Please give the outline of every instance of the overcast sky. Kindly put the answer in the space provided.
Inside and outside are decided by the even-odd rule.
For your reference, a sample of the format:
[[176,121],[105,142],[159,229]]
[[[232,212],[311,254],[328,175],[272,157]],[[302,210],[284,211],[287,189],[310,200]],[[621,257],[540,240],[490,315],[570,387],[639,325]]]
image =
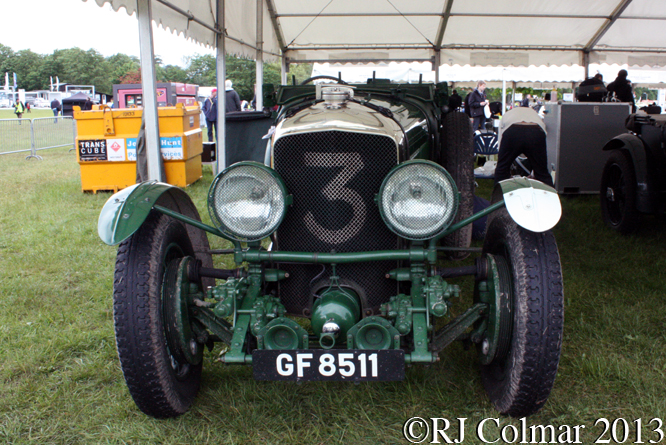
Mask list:
[[[135,16],[128,16],[123,8],[116,13],[108,4],[101,8],[92,0],[85,1],[79,0],[1,0],[3,21],[0,25],[0,43],[9,47],[15,51],[29,49],[38,54],[51,54],[54,50],[77,47],[84,50],[95,49],[106,57],[118,53],[122,53],[139,57],[138,23]],[[155,54],[165,63],[186,67],[185,57],[197,54],[214,54],[213,50],[187,40],[182,36],[177,36],[153,25]]]

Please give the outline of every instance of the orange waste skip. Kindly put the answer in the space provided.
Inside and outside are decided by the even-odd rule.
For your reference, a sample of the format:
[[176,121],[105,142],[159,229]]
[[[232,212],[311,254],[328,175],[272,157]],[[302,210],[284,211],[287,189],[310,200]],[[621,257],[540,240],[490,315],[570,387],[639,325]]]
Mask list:
[[[82,190],[95,193],[99,191],[117,191],[136,183],[136,161],[137,137],[141,126],[142,108],[114,109],[97,105],[91,111],[82,111],[76,106],[74,113],[77,129],[76,145],[81,172]],[[198,106],[186,107],[181,104],[175,106],[158,108],[160,135],[160,150],[163,158],[167,183],[181,187],[191,184],[202,177],[201,155],[203,150],[202,132],[199,123],[200,110]]]

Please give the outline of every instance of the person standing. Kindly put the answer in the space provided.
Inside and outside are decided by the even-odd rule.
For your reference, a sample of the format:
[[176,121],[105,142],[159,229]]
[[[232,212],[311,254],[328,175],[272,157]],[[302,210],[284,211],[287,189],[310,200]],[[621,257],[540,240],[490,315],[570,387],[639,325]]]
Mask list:
[[14,112],[17,116],[19,120],[20,119],[22,118],[22,115],[25,111],[25,107],[22,102],[18,99],[17,98],[14,108]]
[[632,112],[635,112],[636,110],[633,93],[631,82],[627,79],[628,73],[626,70],[623,69],[618,72],[618,75],[614,81],[608,84],[606,88],[608,92],[614,92],[618,100],[622,102],[627,102],[632,104]]
[[548,171],[546,136],[546,128],[544,122],[532,108],[519,107],[510,110],[505,113],[500,122],[499,147],[498,161],[495,171],[495,183],[510,178],[510,168],[516,157],[522,154],[526,155],[533,169],[535,179],[553,187],[552,178]]
[[530,107],[530,104],[531,94],[526,94],[526,95],[521,102],[521,107]]
[[545,110],[545,103],[550,102],[551,100],[551,92],[547,92],[549,93],[545,93],[543,101],[539,106],[537,113],[541,119],[544,119],[546,111]]
[[257,100],[256,93],[257,89],[257,85],[255,83],[254,88],[254,94],[253,98],[250,102],[249,106],[252,110],[256,110],[256,104]]
[[205,116],[208,136],[208,142],[215,142],[213,130],[214,131],[217,136],[217,89],[213,89],[210,96],[205,100],[202,110]]
[[578,102],[602,102],[607,93],[607,90],[603,81],[603,77],[599,72],[596,75],[581,82],[576,92],[576,98]]
[[449,108],[452,112],[456,110],[462,106],[462,100],[461,96],[459,96],[456,90],[452,90],[452,94],[449,98],[449,102],[448,104]]
[[469,101],[471,112],[471,116],[473,120],[473,131],[479,130],[485,122],[486,118],[484,112],[484,108],[488,103],[485,93],[486,85],[485,81],[479,81],[477,84],[477,88],[471,93]]
[[54,114],[55,120],[54,118],[54,123],[57,123],[57,118],[59,114],[61,105],[59,101],[58,100],[54,98],[51,102],[51,108]]
[[240,98],[238,94],[232,87],[232,80],[227,79],[225,83],[225,97],[226,101],[225,108],[225,113],[241,111],[241,107]]

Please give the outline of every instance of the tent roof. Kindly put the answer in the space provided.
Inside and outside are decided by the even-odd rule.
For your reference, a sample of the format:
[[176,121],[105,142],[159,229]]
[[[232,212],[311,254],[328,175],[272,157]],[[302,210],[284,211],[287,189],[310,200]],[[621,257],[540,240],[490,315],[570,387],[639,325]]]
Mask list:
[[[565,65],[591,63],[626,64],[630,66],[666,66],[666,2],[662,0],[426,0],[263,0],[263,48],[266,61],[284,55],[291,61],[343,61],[364,62],[381,60],[428,61],[438,52],[441,64],[483,66]],[[157,23],[205,45],[215,45],[215,0],[153,0],[153,17]],[[248,57],[256,56],[256,0],[225,0],[226,52]],[[94,0],[100,5],[111,3],[115,11],[124,6],[130,14],[136,10],[136,0]]]

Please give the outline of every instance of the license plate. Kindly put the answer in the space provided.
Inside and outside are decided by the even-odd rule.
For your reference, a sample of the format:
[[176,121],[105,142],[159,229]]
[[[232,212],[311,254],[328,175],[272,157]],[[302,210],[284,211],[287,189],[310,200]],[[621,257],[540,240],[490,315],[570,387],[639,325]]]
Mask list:
[[404,351],[400,350],[255,350],[252,354],[254,376],[255,380],[288,381],[388,381],[403,380],[405,375]]

